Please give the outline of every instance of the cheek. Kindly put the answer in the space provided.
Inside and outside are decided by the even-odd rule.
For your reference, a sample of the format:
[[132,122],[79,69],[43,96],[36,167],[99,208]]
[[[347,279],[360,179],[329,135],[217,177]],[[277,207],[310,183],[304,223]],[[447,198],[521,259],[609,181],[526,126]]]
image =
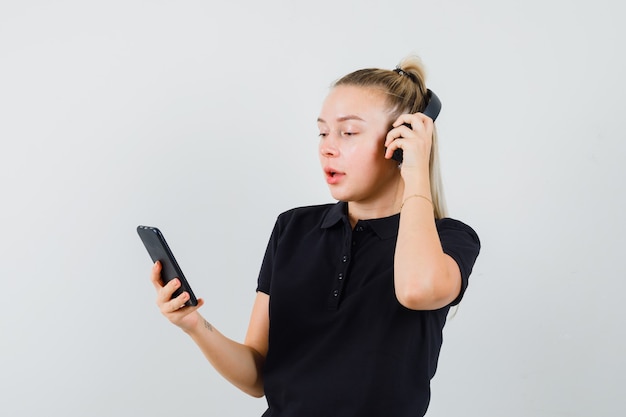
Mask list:
[[384,158],[384,150],[373,147],[371,148],[362,148],[355,152],[350,159],[352,170],[357,176],[363,180],[369,181],[382,176],[386,176],[385,172],[389,170],[389,161]]
[[380,174],[389,171],[395,172],[398,166],[397,162],[391,159],[386,159],[385,154],[384,139],[381,140],[371,144],[363,149],[362,160],[367,169],[378,172]]
[[382,141],[373,141],[362,145],[357,152],[360,153],[361,158],[369,164],[376,163],[381,163],[385,161],[384,156],[384,147]]
[[342,158],[351,171],[359,174],[359,176],[367,176],[375,164],[376,158],[376,152],[371,148],[363,146],[346,147],[342,151]]

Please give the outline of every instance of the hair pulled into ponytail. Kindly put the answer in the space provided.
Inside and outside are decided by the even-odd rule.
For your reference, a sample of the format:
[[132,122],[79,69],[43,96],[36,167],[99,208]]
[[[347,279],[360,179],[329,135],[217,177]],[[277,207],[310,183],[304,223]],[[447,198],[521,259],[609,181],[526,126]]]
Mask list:
[[391,114],[396,117],[404,113],[415,113],[424,109],[426,102],[425,72],[421,60],[416,56],[408,56],[399,63],[395,70],[372,68],[358,70],[348,74],[335,82],[332,86],[348,85],[378,89],[383,91],[387,94]]

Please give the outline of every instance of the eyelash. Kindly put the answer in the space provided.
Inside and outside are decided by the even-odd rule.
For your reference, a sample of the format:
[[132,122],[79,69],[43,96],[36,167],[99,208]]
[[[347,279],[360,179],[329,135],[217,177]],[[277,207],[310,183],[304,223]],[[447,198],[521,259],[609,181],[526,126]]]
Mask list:
[[[356,132],[341,132],[341,136],[353,136],[357,134]],[[327,136],[329,134],[327,133],[319,133],[319,137],[321,137],[322,138]]]

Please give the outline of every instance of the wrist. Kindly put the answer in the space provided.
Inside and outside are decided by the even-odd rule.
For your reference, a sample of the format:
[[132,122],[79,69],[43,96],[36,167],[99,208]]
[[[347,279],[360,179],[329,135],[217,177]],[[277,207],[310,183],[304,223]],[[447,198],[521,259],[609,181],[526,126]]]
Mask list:
[[434,209],[434,205],[431,198],[422,194],[413,194],[404,198],[403,203],[402,201],[400,208],[400,212],[404,208],[405,204],[413,199],[415,199],[416,203],[425,204],[431,205],[430,206],[433,211]]
[[404,188],[405,196],[410,194],[427,192],[430,193],[430,181],[428,169],[409,168],[405,171],[403,167],[402,174],[401,172],[404,183]]
[[426,161],[423,163],[407,165],[406,163],[402,163],[401,168],[401,173],[403,177],[407,179],[410,178],[429,178],[430,172],[429,163],[430,162]]
[[205,324],[206,320],[196,311],[190,314],[196,315],[196,319],[190,321],[189,325],[181,325],[180,328],[187,334],[192,337],[201,334],[205,329]]
[[432,201],[431,189],[429,181],[425,180],[415,180],[411,181],[404,181],[404,188],[402,194],[402,199],[403,201],[407,198],[412,195],[421,195],[426,197]]

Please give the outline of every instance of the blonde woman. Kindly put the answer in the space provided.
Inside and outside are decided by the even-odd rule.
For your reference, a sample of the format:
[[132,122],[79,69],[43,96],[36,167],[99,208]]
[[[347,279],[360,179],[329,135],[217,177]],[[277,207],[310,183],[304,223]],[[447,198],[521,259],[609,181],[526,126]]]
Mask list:
[[268,408],[263,417],[424,416],[430,400],[430,382],[436,370],[442,339],[442,330],[450,307],[460,303],[481,244],[472,227],[446,216],[437,163],[436,137],[433,119],[422,113],[433,98],[425,86],[423,66],[417,57],[408,57],[395,70],[367,69],[352,72],[334,83],[323,104],[317,121],[320,133],[319,156],[323,176],[336,203],[292,209],[278,216],[259,274],[257,292],[245,341],[241,344],[222,335],[197,312],[200,305],[186,308],[187,293],[170,299],[179,284],[177,279],[162,287],[158,262],[153,268],[152,281],[158,293],[156,302],[166,318],[189,334],[218,372],[247,394],[266,397]]

